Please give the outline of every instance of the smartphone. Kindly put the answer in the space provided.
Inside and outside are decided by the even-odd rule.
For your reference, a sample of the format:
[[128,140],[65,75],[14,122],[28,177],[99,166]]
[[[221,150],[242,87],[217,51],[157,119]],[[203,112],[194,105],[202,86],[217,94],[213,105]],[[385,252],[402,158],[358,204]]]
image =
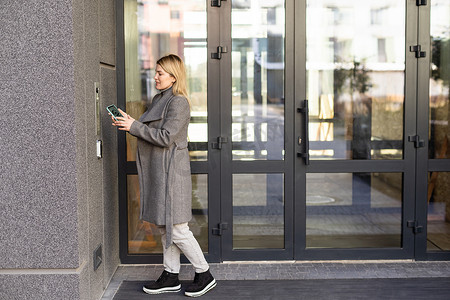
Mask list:
[[123,116],[119,111],[117,107],[113,104],[111,105],[110,105],[106,107],[107,111],[111,114],[116,121],[117,121],[117,117],[123,117]]

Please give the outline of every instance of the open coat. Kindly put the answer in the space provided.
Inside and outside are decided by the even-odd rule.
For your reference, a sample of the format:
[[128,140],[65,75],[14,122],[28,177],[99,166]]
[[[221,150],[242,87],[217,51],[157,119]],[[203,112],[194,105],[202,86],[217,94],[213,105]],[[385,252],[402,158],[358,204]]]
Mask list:
[[140,188],[140,219],[158,225],[166,225],[166,244],[167,248],[172,242],[172,225],[188,222],[192,218],[191,199],[192,189],[189,154],[188,152],[187,131],[190,118],[190,107],[186,97],[173,95],[172,87],[154,96],[149,107],[139,120],[132,123],[129,133],[137,137],[137,148],[136,159]]

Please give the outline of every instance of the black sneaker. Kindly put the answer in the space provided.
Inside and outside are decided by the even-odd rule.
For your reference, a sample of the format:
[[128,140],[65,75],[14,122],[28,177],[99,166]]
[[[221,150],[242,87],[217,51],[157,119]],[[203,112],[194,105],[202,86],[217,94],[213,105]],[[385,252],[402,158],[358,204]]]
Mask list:
[[185,295],[191,297],[196,297],[200,296],[204,294],[216,286],[216,282],[214,278],[211,274],[209,270],[208,271],[201,273],[195,273],[195,275],[193,283],[186,288]]
[[181,290],[181,285],[178,278],[178,274],[165,271],[164,270],[162,274],[161,275],[156,281],[144,286],[143,289],[144,292],[150,294],[157,294],[169,292],[177,292]]

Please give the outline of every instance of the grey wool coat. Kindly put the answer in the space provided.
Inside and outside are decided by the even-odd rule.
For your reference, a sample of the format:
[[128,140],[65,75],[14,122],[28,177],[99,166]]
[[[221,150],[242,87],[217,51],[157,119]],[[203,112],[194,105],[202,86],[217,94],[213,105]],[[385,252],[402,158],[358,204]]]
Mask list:
[[171,87],[156,95],[145,113],[137,120],[132,123],[129,133],[137,137],[137,147],[136,160],[140,189],[140,219],[158,225],[166,225],[166,248],[172,243],[172,225],[188,222],[192,217],[191,201],[192,193],[192,187],[189,155],[188,150],[187,131],[190,119],[190,107],[186,97],[174,95]]

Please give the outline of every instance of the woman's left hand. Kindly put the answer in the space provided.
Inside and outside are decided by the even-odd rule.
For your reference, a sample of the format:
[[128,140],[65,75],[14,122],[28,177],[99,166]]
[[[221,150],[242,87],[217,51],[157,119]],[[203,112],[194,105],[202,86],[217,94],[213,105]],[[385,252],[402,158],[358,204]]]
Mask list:
[[124,112],[120,109],[119,108],[120,113],[125,117],[117,117],[117,121],[113,119],[113,126],[117,126],[119,130],[125,131],[129,131],[133,122],[136,120]]

